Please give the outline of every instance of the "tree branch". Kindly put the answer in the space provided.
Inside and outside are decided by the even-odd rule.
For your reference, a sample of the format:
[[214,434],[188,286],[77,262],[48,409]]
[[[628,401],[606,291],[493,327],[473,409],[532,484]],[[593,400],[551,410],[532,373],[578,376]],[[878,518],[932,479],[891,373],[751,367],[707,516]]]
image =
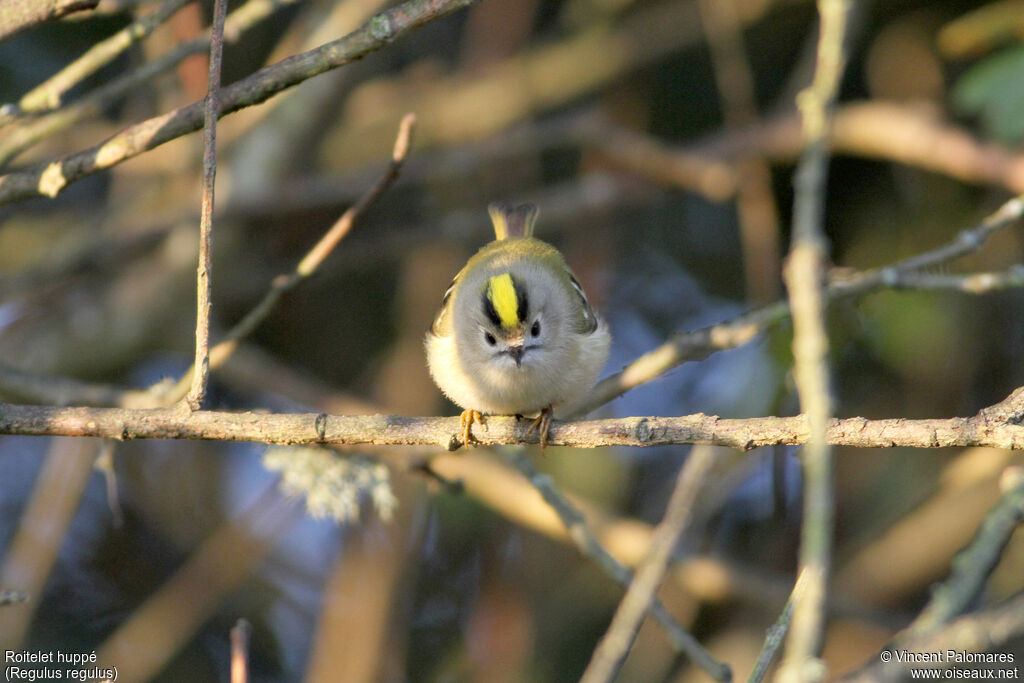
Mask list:
[[892,656],[887,659],[874,656],[868,665],[838,680],[847,683],[884,683],[907,680],[909,668],[921,668],[922,664],[914,662],[908,653],[922,653],[931,654],[948,651],[967,652],[988,652],[1001,647],[1024,635],[1024,594],[1019,594],[1002,604],[964,616],[933,632],[902,642],[899,650],[901,657]]
[[[415,114],[409,112],[401,120],[393,149],[391,162],[372,187],[367,190],[335,223],[307,253],[292,272],[282,274],[275,278],[261,301],[227,332],[224,338],[209,352],[209,368],[215,369],[223,364],[232,354],[240,342],[253,332],[274,308],[281,297],[316,272],[320,265],[350,231],[355,223],[399,176],[410,148],[416,120]],[[194,364],[190,371],[186,371],[173,388],[161,397],[168,404],[181,399],[190,388],[190,376],[198,366]]]
[[1004,471],[1002,481],[1004,492],[999,502],[989,511],[970,544],[953,559],[951,576],[946,582],[935,587],[931,599],[915,620],[904,632],[898,642],[909,641],[939,629],[954,618],[965,612],[981,593],[988,578],[1002,557],[1004,549],[1024,518],[1024,469],[1013,467]]
[[[593,561],[608,575],[621,585],[628,589],[633,578],[633,573],[608,552],[594,533],[579,510],[554,484],[551,478],[538,472],[529,458],[521,450],[511,454],[510,461],[541,495],[546,503],[557,513],[569,537],[583,555]],[[649,596],[649,600],[644,605],[642,615],[648,613],[664,628],[674,647],[685,654],[717,681],[731,681],[731,670],[708,653],[700,643],[673,618],[657,596]]]
[[93,9],[98,5],[99,0],[4,0],[0,5],[0,42],[8,39],[17,34],[30,29],[39,24],[59,18],[78,11]]
[[779,679],[788,683],[822,680],[825,670],[820,657],[823,644],[828,580],[830,575],[834,510],[833,453],[826,435],[832,410],[831,383],[826,325],[827,297],[824,293],[828,251],[823,225],[828,172],[827,139],[835,102],[844,71],[847,18],[850,8],[849,0],[818,0],[819,34],[815,72],[812,84],[798,95],[805,146],[794,179],[795,190],[792,244],[783,274],[787,286],[793,325],[793,373],[801,408],[808,420],[809,438],[803,453],[803,513],[798,561],[799,575],[805,582],[802,594],[793,604],[792,617]]
[[[603,379],[593,388],[584,403],[571,412],[573,416],[583,415],[636,387],[661,375],[684,362],[703,359],[717,351],[734,348],[748,342],[771,325],[790,316],[790,307],[786,301],[778,301],[717,325],[672,335],[664,344],[636,359],[622,370]],[[980,249],[991,235],[1015,224],[1024,214],[1024,197],[1014,197],[974,226],[960,232],[954,240],[935,249],[915,255],[880,268],[850,273],[838,269],[824,292],[829,301],[854,296],[885,287],[898,287],[909,273],[947,262]]]
[[[698,494],[715,456],[709,446],[693,450],[680,470],[663,519],[655,529],[647,556],[637,568],[606,632],[592,655],[590,662],[581,679],[581,683],[608,683],[615,678],[632,646],[643,621],[649,610],[657,600],[656,594],[668,568],[672,552],[686,529],[692,525]],[[716,680],[729,681],[732,677],[728,667],[716,661],[702,648],[699,653],[710,662],[702,665]]]
[[38,114],[59,107],[65,93],[86,78],[112,61],[132,45],[148,36],[157,28],[191,0],[166,0],[153,12],[144,17],[137,19],[110,37],[95,44],[80,57],[53,76],[21,97],[13,111],[4,111],[9,115]]
[[191,410],[199,410],[205,398],[210,374],[210,352],[209,348],[212,287],[211,275],[212,265],[212,241],[216,170],[217,172],[216,136],[223,51],[223,36],[226,13],[227,0],[215,0],[213,24],[211,34],[207,94],[204,103],[203,176],[197,273],[197,305],[195,343],[195,357],[190,388],[185,400]]
[[249,645],[251,634],[251,625],[247,619],[240,618],[232,628],[230,634],[231,657],[230,662],[230,683],[248,683],[249,679]]
[[[267,67],[221,90],[220,116],[260,103],[281,91],[319,74],[360,59],[427,23],[472,3],[477,0],[409,0],[403,4],[373,17],[363,27],[340,39]],[[0,204],[43,196],[54,197],[70,183],[119,163],[200,128],[203,120],[203,101],[199,101],[126,128],[103,143],[52,162],[35,165],[24,170],[0,176]]]
[[[122,76],[105,83],[89,93],[59,109],[13,123],[0,139],[0,166],[43,139],[102,111],[150,80],[171,70],[190,56],[203,53],[209,49],[210,35],[207,34],[177,45],[163,56],[148,61]],[[298,0],[249,0],[228,15],[225,25],[225,42],[236,43],[243,33],[278,9]],[[16,103],[0,106],[0,124],[6,124],[16,117],[19,107]]]
[[[126,439],[195,439],[292,444],[327,444],[434,445],[454,450],[461,446],[458,417],[411,417],[391,415],[349,416],[308,413],[299,414],[199,411],[186,415],[174,409],[69,408],[0,404],[0,434],[43,436],[82,436]],[[807,443],[809,431],[804,416],[724,419],[712,415],[697,414],[677,417],[638,417],[570,422],[553,421],[548,445],[580,447],[623,446],[643,447],[676,444],[709,444],[749,450],[766,445],[797,445]],[[1005,419],[983,411],[974,416],[943,419],[867,419],[858,417],[829,420],[826,440],[832,445],[868,448],[908,447],[925,448],[983,446],[1024,451],[1024,427],[1013,419],[1008,407]],[[485,428],[473,433],[480,445],[505,445],[537,442],[535,434],[527,435],[529,422],[503,416],[489,416]],[[1024,396],[1022,387],[1011,396],[1020,411]]]

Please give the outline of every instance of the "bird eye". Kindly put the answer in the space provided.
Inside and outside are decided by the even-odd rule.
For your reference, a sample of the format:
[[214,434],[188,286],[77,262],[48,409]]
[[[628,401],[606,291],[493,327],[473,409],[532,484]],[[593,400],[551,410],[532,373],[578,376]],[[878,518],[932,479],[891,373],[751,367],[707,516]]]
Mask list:
[[535,337],[539,336],[541,328],[539,320],[536,320],[533,324],[531,330],[531,334]]
[[496,340],[494,336],[489,332],[485,332],[485,340],[489,346],[493,346],[496,344]]

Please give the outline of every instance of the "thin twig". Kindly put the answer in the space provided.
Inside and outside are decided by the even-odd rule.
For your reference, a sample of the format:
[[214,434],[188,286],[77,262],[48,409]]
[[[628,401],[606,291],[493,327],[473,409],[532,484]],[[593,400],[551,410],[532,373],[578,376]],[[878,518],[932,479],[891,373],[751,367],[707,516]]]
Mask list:
[[[395,141],[390,164],[374,185],[353,204],[302,259],[293,272],[283,274],[274,279],[263,299],[229,330],[221,341],[210,350],[209,365],[212,370],[218,368],[229,358],[235,349],[269,314],[282,296],[314,273],[323,261],[351,230],[355,223],[399,176],[411,146],[416,117],[411,113],[402,118]],[[185,397],[193,382],[196,366],[190,367],[175,384],[163,382],[146,390],[130,390],[104,385],[95,385],[73,379],[24,371],[0,364],[0,389],[5,395],[28,402],[56,405],[116,406],[124,408],[153,408],[172,404]]]
[[[190,56],[207,52],[210,44],[209,30],[206,34],[176,46],[168,53],[145,63],[124,75],[105,83],[86,95],[55,111],[17,122],[9,126],[0,140],[0,166],[42,140],[104,110],[128,94],[136,92],[140,86],[162,74],[170,71]],[[236,43],[245,31],[277,10],[299,0],[248,0],[245,4],[231,12],[225,23],[224,37],[226,43]],[[0,109],[0,124],[11,118],[3,111],[13,112],[16,108],[13,104]]]
[[900,289],[944,291],[951,291],[974,295],[1014,288],[1024,287],[1024,264],[1015,264],[1000,272],[988,272],[954,275],[945,275],[926,273],[901,273],[892,281],[892,287]]
[[987,579],[1001,558],[1006,545],[1024,518],[1024,468],[1012,467],[1004,471],[1002,483],[1005,492],[999,502],[989,511],[970,544],[953,559],[951,576],[946,582],[935,587],[930,600],[918,616],[901,635],[899,642],[908,641],[935,631],[968,609],[981,592]]
[[[779,301],[717,325],[672,335],[666,343],[636,359],[622,370],[607,377],[596,385],[582,406],[573,411],[574,416],[585,414],[642,384],[652,380],[684,362],[703,359],[717,351],[734,348],[748,342],[769,326],[790,316],[790,307],[786,301]],[[851,273],[839,271],[843,275],[832,280],[824,292],[829,301],[859,295],[885,287],[897,287],[906,274],[947,262],[980,249],[993,234],[1016,224],[1024,214],[1024,197],[1014,197],[974,226],[960,232],[954,240],[935,249],[915,255],[880,268]]]
[[192,382],[185,400],[192,411],[201,409],[206,394],[210,372],[209,359],[210,312],[212,289],[212,264],[211,259],[216,170],[216,131],[219,112],[219,96],[223,50],[223,37],[227,0],[215,0],[213,24],[211,34],[208,85],[204,108],[203,183],[200,224],[199,251],[197,273],[197,317],[195,337],[195,357]]
[[[1019,594],[1001,604],[959,618],[937,630],[922,636],[904,641],[898,649],[888,649],[885,656],[873,655],[864,667],[839,679],[844,683],[883,683],[909,680],[908,669],[915,668],[921,673],[922,664],[912,655],[921,654],[934,658],[936,654],[951,651],[955,653],[985,652],[998,651],[1024,635],[1024,594]],[[1019,666],[1019,660],[1001,665],[1011,669]]]
[[[679,473],[662,522],[655,529],[646,559],[637,568],[626,592],[606,632],[592,656],[589,664],[581,679],[582,683],[606,683],[611,681],[619,671],[654,600],[669,564],[673,550],[685,531],[692,523],[695,505],[701,487],[714,459],[713,449],[706,447],[695,447]],[[718,680],[731,680],[731,673],[725,665],[717,662],[708,672]]]
[[20,98],[16,106],[3,108],[14,115],[37,114],[59,107],[65,93],[98,70],[112,61],[132,45],[148,36],[182,7],[193,0],[166,0],[152,13],[134,21],[113,35],[95,44],[79,58]]
[[239,590],[285,534],[301,517],[300,508],[280,495],[275,484],[271,483],[235,518],[225,522],[208,534],[183,563],[125,619],[95,649],[99,665],[116,667],[119,681],[145,681],[155,678],[178,651],[194,638],[201,625],[211,618],[226,597]]
[[[788,302],[780,301],[710,327],[675,334],[663,345],[637,358],[623,370],[604,379],[593,389],[585,404],[566,417],[580,416],[685,362],[700,360],[718,351],[734,348],[748,342],[765,329],[789,316]],[[921,253],[881,268],[859,271],[837,268],[832,272],[826,294],[830,300],[858,296],[885,288],[900,288],[918,276],[913,269],[932,267],[980,249],[993,234],[1016,224],[1024,212],[1024,198],[1018,197],[1008,201],[976,225],[963,231],[952,241],[936,249]],[[26,371],[0,364],[0,390],[7,396],[29,403],[60,405],[116,406],[127,408],[154,407],[153,393],[180,398],[188,388],[191,371],[187,372],[179,389],[138,390],[87,383],[75,379]],[[224,354],[234,345],[229,341],[238,333],[242,339],[251,329],[249,325],[262,319],[280,295],[269,291],[263,301],[226,335],[225,339],[211,350],[211,367],[216,368],[228,357]],[[963,275],[964,283],[960,290],[970,294],[982,294],[988,289],[976,285],[974,278],[989,279],[989,274]],[[996,280],[1015,286],[1018,269],[1012,266],[1004,277]],[[279,282],[292,277],[288,273],[273,281],[271,289]]]
[[826,436],[832,408],[825,311],[827,299],[823,294],[827,249],[823,226],[828,160],[827,138],[831,116],[844,69],[844,46],[850,0],[818,0],[820,23],[816,68],[813,83],[797,97],[802,116],[805,148],[796,172],[792,245],[784,271],[794,328],[793,350],[794,362],[793,373],[802,411],[806,415],[810,436],[803,452],[803,517],[798,564],[806,583],[802,597],[794,602],[791,624],[779,678],[787,683],[822,680],[825,672],[820,656],[826,613],[827,588],[831,562],[834,505],[832,449]]
[[[430,22],[471,4],[477,0],[410,0],[375,16],[359,29],[340,39],[267,67],[224,88],[220,94],[220,116],[263,102],[279,92],[317,75],[360,59],[414,30]],[[203,102],[199,101],[128,127],[101,144],[48,163],[44,163],[0,176],[0,204],[42,196],[54,197],[72,182],[115,165],[199,128],[203,120]]]
[[251,625],[246,619],[240,618],[230,632],[231,654],[230,677],[230,683],[247,683],[249,679],[248,673],[249,655],[249,644],[251,633]]
[[[753,156],[736,161],[738,179],[736,205],[743,251],[743,259],[748,302],[763,303],[776,299],[780,293],[779,268],[779,214],[772,186],[771,171],[765,158]],[[744,45],[738,0],[701,0],[698,5],[709,47],[713,71],[727,129],[733,130],[754,124],[758,118],[754,79]]]
[[[539,473],[522,450],[517,450],[509,454],[509,460],[542,496],[558,515],[572,540],[582,554],[593,561],[609,576],[622,586],[628,587],[632,578],[632,572],[616,560],[603,546],[586,523],[582,514],[555,485],[550,477]],[[696,664],[702,668],[717,681],[731,681],[731,673],[728,667],[714,659],[691,634],[676,622],[658,598],[652,597],[648,604],[651,615],[665,630],[676,649],[685,653]]]
[[[409,112],[401,120],[395,142],[391,161],[387,169],[372,187],[351,206],[302,259],[292,272],[281,275],[274,279],[264,298],[227,332],[224,339],[210,351],[208,360],[209,368],[215,369],[227,360],[241,342],[265,319],[283,295],[314,274],[324,260],[350,231],[355,223],[398,177],[409,151],[416,120],[415,114]],[[185,372],[175,387],[162,397],[166,403],[176,402],[189,387],[189,375],[196,370],[194,365],[190,370]]]
[[785,637],[791,621],[794,603],[803,599],[803,592],[806,585],[805,574],[801,573],[778,618],[767,631],[764,644],[758,656],[752,671],[748,678],[746,683],[761,683]]

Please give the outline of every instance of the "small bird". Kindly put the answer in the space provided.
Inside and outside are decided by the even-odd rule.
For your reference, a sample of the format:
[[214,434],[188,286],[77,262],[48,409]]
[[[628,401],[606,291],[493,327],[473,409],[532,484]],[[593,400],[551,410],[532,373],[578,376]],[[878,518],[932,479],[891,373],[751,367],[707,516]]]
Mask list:
[[607,359],[611,337],[606,323],[593,311],[582,288],[556,248],[532,236],[539,210],[534,204],[508,205],[495,202],[488,207],[497,238],[480,249],[459,272],[443,296],[440,310],[424,340],[431,377],[448,398],[464,409],[461,415],[462,443],[469,447],[473,422],[483,425],[483,415],[536,416],[527,433],[538,429],[542,451],[546,447],[553,407],[574,405],[593,386]]

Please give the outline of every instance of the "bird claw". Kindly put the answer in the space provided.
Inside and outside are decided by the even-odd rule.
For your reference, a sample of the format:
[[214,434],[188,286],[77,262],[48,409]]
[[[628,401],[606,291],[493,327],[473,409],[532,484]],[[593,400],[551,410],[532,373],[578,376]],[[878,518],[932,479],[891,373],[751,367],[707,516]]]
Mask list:
[[540,414],[531,423],[526,432],[528,436],[537,429],[538,433],[542,456],[546,457],[545,449],[548,442],[548,436],[552,419],[552,410],[550,406],[541,410]]
[[474,422],[481,426],[485,426],[484,416],[478,410],[468,409],[462,412],[460,418],[460,430],[462,438],[462,442],[466,449],[470,448],[472,440],[475,440],[471,433],[471,429]]

